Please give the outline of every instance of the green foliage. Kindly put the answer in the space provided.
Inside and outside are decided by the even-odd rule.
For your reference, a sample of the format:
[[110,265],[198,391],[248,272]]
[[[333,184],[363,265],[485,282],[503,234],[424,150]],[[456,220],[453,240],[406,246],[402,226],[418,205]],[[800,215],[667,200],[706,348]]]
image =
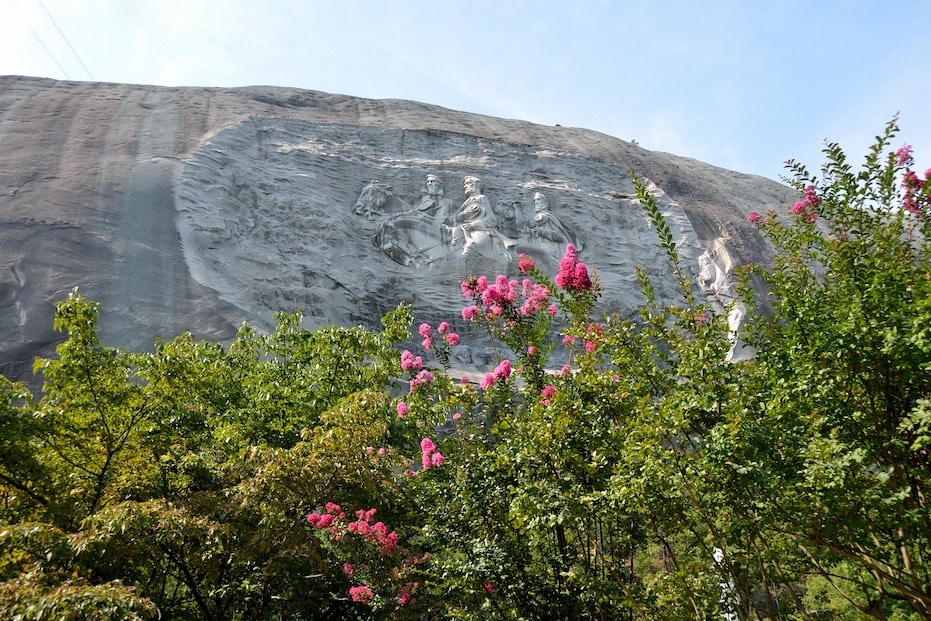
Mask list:
[[[343,619],[714,619],[931,619],[931,511],[927,503],[931,442],[931,323],[930,186],[910,170],[910,150],[887,151],[896,130],[892,121],[857,171],[837,145],[829,144],[820,177],[789,163],[800,201],[784,212],[749,217],[777,253],[772,269],[749,266],[737,275],[747,316],[740,335],[757,353],[751,361],[729,362],[735,339],[727,310],[702,303],[655,199],[636,178],[635,189],[679,286],[679,303],[660,305],[643,270],[636,272],[647,302],[636,318],[591,315],[600,290],[598,279],[569,247],[554,279],[520,257],[522,280],[470,278],[461,286],[473,304],[462,313],[483,328],[499,357],[480,383],[454,381],[448,362],[458,339],[448,324],[419,326],[427,361],[397,346],[409,338],[412,312],[404,306],[386,316],[382,332],[336,327],[304,331],[299,314],[281,314],[271,335],[244,325],[227,346],[180,336],[143,355],[106,347],[96,337],[99,307],[75,292],[58,306],[55,326],[69,334],[53,359],[36,361],[46,386],[38,399],[19,385],[0,379],[0,612],[4,618]],[[768,286],[762,300],[746,285],[753,279]]]

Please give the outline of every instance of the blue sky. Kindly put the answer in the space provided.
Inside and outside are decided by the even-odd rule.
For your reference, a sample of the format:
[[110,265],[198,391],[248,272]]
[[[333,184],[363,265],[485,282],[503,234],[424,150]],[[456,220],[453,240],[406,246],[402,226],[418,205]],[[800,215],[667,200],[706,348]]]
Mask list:
[[794,158],[817,170],[825,139],[839,142],[857,163],[886,122],[898,112],[901,131],[894,146],[912,143],[921,169],[931,166],[931,36],[928,0],[874,2],[817,0],[773,1],[471,0],[263,0],[0,0],[0,74],[173,86],[288,86],[363,97],[410,99],[481,114],[592,129],[657,150],[695,158],[730,169],[779,179],[785,159]]

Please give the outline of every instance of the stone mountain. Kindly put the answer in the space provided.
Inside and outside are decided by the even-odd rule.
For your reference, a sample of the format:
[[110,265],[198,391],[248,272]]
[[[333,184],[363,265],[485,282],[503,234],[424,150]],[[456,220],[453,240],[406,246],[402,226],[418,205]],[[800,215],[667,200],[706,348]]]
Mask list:
[[[289,88],[180,88],[79,82],[0,76],[0,372],[16,380],[28,377],[35,355],[49,356],[63,336],[52,331],[53,304],[75,287],[104,306],[99,330],[104,343],[144,351],[156,340],[189,331],[199,338],[229,340],[243,320],[268,330],[275,311],[302,309],[307,328],[330,324],[378,326],[381,315],[401,302],[412,303],[418,321],[459,323],[459,281],[471,274],[513,274],[517,252],[526,252],[553,273],[568,241],[580,248],[580,258],[597,271],[606,290],[599,310],[630,315],[641,301],[633,266],[642,264],[656,281],[659,297],[674,300],[673,282],[656,238],[633,196],[632,173],[647,182],[664,212],[700,291],[712,304],[726,305],[732,297],[730,273],[736,263],[767,262],[768,250],[745,219],[750,210],[782,209],[793,193],[780,183],[711,166],[695,160],[652,151],[598,132],[482,116],[409,101],[364,99]],[[492,361],[490,350],[461,347],[457,364],[479,370]]]

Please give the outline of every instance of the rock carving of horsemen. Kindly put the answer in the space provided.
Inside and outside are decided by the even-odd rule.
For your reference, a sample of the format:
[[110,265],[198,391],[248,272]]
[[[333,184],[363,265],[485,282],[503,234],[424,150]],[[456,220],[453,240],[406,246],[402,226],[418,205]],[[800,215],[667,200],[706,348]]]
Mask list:
[[364,187],[353,209],[354,214],[365,217],[369,220],[379,220],[372,239],[374,245],[396,263],[409,267],[423,267],[448,254],[445,241],[442,234],[442,225],[430,214],[415,209],[409,204],[393,194],[391,186],[378,181],[372,181]]
[[353,208],[353,214],[366,216],[368,220],[373,220],[377,217],[385,217],[411,211],[411,205],[394,195],[391,186],[382,182],[373,180],[364,187]]

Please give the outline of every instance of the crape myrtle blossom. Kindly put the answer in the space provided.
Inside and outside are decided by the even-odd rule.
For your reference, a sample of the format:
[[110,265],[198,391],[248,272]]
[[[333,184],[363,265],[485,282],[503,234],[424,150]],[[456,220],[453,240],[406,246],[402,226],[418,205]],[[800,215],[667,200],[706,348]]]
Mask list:
[[327,502],[324,508],[324,513],[312,512],[307,515],[306,520],[310,525],[319,530],[329,528],[333,525],[336,520],[345,518],[346,514],[338,504],[331,502]]
[[415,356],[408,350],[404,350],[401,355],[401,369],[407,371],[418,371],[422,369],[423,361],[420,356]]
[[510,360],[504,358],[496,367],[493,373],[485,373],[484,377],[480,383],[480,387],[484,390],[487,390],[494,386],[497,380],[505,381],[510,377],[512,370],[512,365]]
[[364,586],[358,586],[350,587],[349,592],[352,601],[362,603],[368,605],[371,601],[374,595],[372,591],[369,587],[362,585]]
[[429,323],[422,323],[419,328],[419,334],[423,337],[422,346],[427,350],[431,350],[433,346],[432,333],[432,329]]
[[460,338],[458,334],[450,331],[450,324],[444,320],[437,327],[437,332],[440,336],[444,344],[450,347],[454,347],[459,344]]
[[409,383],[409,388],[412,393],[420,387],[434,381],[435,377],[431,372],[423,368]]
[[924,172],[924,178],[921,178],[918,174],[911,170],[906,170],[903,178],[902,185],[904,192],[903,205],[906,210],[916,215],[921,213],[923,209],[931,208],[931,186],[928,182],[931,177],[931,168]]
[[554,279],[557,286],[568,291],[584,291],[591,290],[593,285],[588,272],[586,264],[577,260],[577,250],[573,244],[567,244],[564,256],[560,263],[559,271]]
[[503,316],[508,323],[507,327],[512,327],[517,319],[523,317],[532,317],[545,308],[551,315],[555,313],[556,307],[550,303],[551,291],[544,285],[525,278],[521,283],[516,280],[508,280],[506,276],[500,274],[491,285],[486,283],[483,289],[476,284],[480,279],[468,279],[462,283],[462,288],[467,297],[471,297],[475,303],[462,309],[462,320],[473,322],[482,319],[492,322]]
[[520,272],[525,274],[529,272],[535,265],[532,259],[527,255],[523,253],[520,253],[518,259],[518,268]]
[[422,454],[421,464],[423,470],[427,470],[433,467],[439,467],[443,465],[445,458],[437,449],[436,445],[430,438],[424,437],[420,442]]
[[820,204],[820,200],[816,193],[813,185],[808,185],[805,190],[802,199],[793,204],[790,210],[791,213],[803,219],[807,222],[812,223],[817,219],[817,209]]

